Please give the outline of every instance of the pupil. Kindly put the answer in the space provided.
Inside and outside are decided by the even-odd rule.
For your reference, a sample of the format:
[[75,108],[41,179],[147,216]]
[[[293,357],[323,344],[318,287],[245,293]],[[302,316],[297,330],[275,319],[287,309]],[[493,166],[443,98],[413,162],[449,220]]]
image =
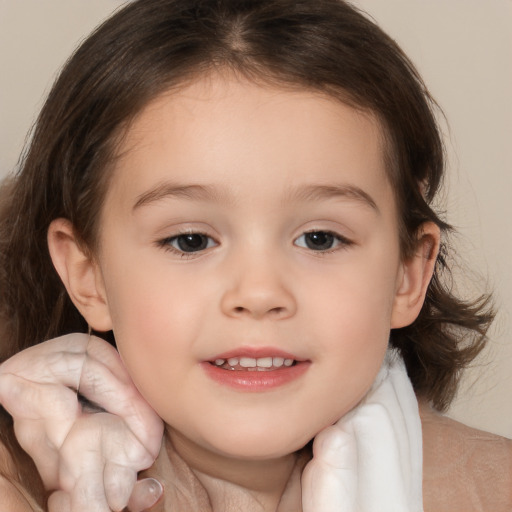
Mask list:
[[324,232],[314,232],[305,234],[305,239],[307,247],[314,250],[326,250],[331,248],[333,244],[334,238],[332,234]]
[[190,252],[199,251],[205,249],[207,245],[207,239],[204,235],[196,234],[188,234],[186,235],[180,235],[178,238],[178,245],[181,250],[185,252]]

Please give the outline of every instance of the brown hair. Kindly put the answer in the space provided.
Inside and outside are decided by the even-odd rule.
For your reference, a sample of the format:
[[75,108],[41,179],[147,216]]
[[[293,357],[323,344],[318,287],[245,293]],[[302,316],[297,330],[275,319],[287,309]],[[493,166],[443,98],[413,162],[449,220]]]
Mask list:
[[[8,194],[0,223],[0,270],[1,360],[34,343],[65,333],[87,329],[84,321],[72,304],[50,261],[45,234],[51,221],[58,217],[69,218],[85,245],[94,249],[99,216],[117,143],[132,118],[156,95],[215,68],[227,68],[254,80],[303,87],[324,92],[351,105],[375,113],[381,121],[387,140],[386,163],[400,213],[402,254],[405,259],[414,251],[419,227],[426,221],[433,221],[446,233],[450,228],[433,209],[432,202],[441,184],[444,171],[443,145],[434,115],[435,105],[417,71],[395,42],[356,8],[340,0],[141,0],[130,3],[97,29],[72,56],[54,86],[42,110],[20,170],[3,194]],[[485,297],[469,304],[455,297],[449,286],[446,243],[441,251],[423,309],[413,325],[391,332],[391,343],[402,351],[415,390],[429,398],[438,409],[444,409],[453,397],[461,369],[481,350],[492,315]]]

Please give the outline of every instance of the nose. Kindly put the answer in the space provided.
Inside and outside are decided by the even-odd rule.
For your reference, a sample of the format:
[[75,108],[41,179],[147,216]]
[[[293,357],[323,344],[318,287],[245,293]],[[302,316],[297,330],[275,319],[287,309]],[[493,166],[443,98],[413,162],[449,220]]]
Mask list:
[[221,307],[223,313],[231,317],[248,317],[256,319],[268,318],[279,319],[291,318],[295,314],[297,307],[296,300],[291,290],[285,285],[283,277],[284,269],[274,260],[270,256],[253,257],[245,258],[238,264],[228,266],[229,277],[227,280],[228,284],[222,296]]

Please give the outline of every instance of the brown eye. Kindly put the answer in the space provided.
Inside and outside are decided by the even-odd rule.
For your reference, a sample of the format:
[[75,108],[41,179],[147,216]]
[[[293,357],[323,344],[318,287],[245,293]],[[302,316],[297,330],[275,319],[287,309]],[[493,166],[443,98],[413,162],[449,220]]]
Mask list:
[[320,232],[305,233],[305,242],[307,247],[313,250],[327,250],[333,247],[335,240],[334,236],[330,233],[318,231]]
[[343,237],[334,233],[327,231],[312,231],[303,234],[295,240],[295,244],[300,247],[303,247],[311,250],[320,252],[324,251],[328,251],[339,246],[346,246],[351,244],[351,242]]
[[169,238],[163,241],[165,245],[170,246],[176,251],[184,253],[192,253],[202,251],[216,245],[213,239],[201,233],[186,233]]

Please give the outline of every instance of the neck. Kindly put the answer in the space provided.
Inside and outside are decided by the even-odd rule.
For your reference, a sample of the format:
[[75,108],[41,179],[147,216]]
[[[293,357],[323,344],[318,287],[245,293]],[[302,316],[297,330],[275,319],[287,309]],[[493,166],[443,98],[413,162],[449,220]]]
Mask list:
[[303,453],[293,453],[277,458],[261,460],[248,460],[229,457],[213,452],[196,444],[175,430],[168,428],[168,435],[176,451],[191,469],[206,491],[211,502],[213,511],[243,510],[247,512],[251,511],[280,512],[301,510],[301,500],[300,477],[307,458]]

